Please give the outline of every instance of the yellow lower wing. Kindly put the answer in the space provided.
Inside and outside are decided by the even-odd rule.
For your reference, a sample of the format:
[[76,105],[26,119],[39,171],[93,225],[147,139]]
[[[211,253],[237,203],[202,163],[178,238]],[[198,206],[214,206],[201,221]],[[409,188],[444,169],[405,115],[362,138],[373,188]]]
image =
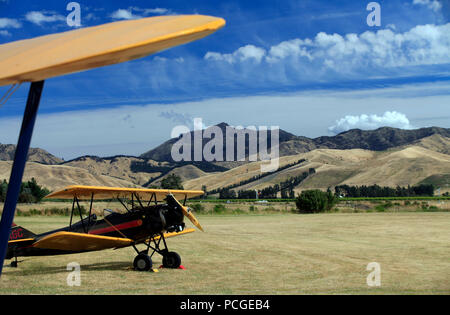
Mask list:
[[17,244],[22,245],[25,243],[34,242],[35,239],[33,238],[29,238],[27,239],[21,239],[8,241],[8,245],[13,245]]
[[77,252],[102,250],[112,248],[124,247],[132,245],[134,241],[127,238],[119,238],[79,233],[67,232],[56,232],[45,237],[36,242],[31,246],[43,249],[64,250]]
[[[79,252],[88,251],[94,251],[113,248],[120,248],[133,245],[135,241],[131,239],[94,235],[90,234],[67,232],[57,232],[44,237],[36,242],[31,246],[36,248],[69,251]],[[195,229],[187,229],[181,232],[164,233],[164,238],[169,238],[195,232]],[[153,239],[157,240],[161,237],[158,236]]]
[[[167,238],[175,237],[178,236],[195,232],[195,229],[186,229],[181,232],[178,232],[164,233],[164,237]],[[157,236],[152,239],[156,240],[159,240],[160,238],[160,236]]]

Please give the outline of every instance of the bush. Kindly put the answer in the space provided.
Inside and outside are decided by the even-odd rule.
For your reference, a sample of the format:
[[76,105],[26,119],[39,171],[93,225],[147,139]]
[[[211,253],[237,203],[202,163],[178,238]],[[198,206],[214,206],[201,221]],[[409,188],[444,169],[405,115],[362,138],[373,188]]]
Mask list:
[[161,188],[164,189],[170,189],[183,190],[182,182],[181,177],[178,176],[174,174],[171,174],[165,178],[161,181]]
[[197,202],[196,203],[192,203],[190,206],[190,207],[193,211],[197,213],[201,213],[205,212],[205,208],[201,203]]
[[336,203],[336,199],[334,195],[329,191],[325,192],[318,190],[308,190],[303,192],[296,198],[296,206],[300,213],[317,213],[331,210]]
[[214,212],[217,213],[224,213],[226,211],[226,207],[222,204],[218,204],[214,206]]

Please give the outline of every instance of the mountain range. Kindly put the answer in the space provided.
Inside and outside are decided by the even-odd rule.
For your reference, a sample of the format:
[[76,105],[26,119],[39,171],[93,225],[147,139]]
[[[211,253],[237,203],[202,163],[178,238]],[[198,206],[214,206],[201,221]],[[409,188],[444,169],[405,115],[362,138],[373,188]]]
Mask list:
[[[279,130],[280,170],[255,180],[260,172],[260,165],[265,162],[209,162],[205,161],[191,162],[173,162],[171,154],[172,145],[181,138],[171,139],[137,157],[126,155],[102,158],[93,156],[83,156],[66,162],[41,149],[30,149],[28,162],[24,178],[35,177],[40,184],[51,189],[58,189],[67,185],[75,184],[117,186],[121,187],[158,186],[163,178],[171,174],[181,176],[185,189],[200,189],[205,185],[209,191],[233,185],[238,189],[261,189],[296,176],[314,167],[316,173],[309,177],[295,188],[296,192],[309,188],[326,189],[340,184],[398,186],[414,185],[424,181],[432,181],[437,178],[442,191],[449,191],[450,165],[450,129],[435,127],[407,130],[385,127],[369,131],[353,129],[334,136],[326,136],[315,138],[297,136],[283,130]],[[8,179],[15,148],[13,145],[0,145],[0,179]],[[224,136],[227,128],[234,132],[231,126],[225,123],[217,124]],[[211,139],[207,138],[202,141],[203,147]],[[250,142],[245,139],[246,153]],[[192,131],[188,136],[195,139]],[[235,186],[244,181],[244,185]]]

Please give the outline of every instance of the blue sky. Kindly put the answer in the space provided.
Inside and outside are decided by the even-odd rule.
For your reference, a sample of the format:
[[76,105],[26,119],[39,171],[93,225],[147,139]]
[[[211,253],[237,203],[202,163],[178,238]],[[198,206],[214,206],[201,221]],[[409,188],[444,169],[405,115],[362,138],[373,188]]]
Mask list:
[[[400,0],[378,1],[381,9],[381,26],[368,26],[367,21],[369,1],[191,1],[80,1],[82,28],[127,19],[172,14],[203,14],[223,17],[227,22],[226,27],[204,39],[139,60],[47,80],[32,144],[67,159],[86,154],[105,156],[117,154],[138,155],[168,139],[174,127],[181,124],[191,126],[194,117],[201,117],[206,126],[226,121],[232,125],[278,126],[295,134],[313,137],[332,134],[354,127],[369,129],[384,125],[406,128],[434,126],[450,127],[450,5],[448,0]],[[0,44],[73,29],[66,24],[68,1],[26,1],[0,0]],[[0,143],[16,143],[29,84],[23,84],[10,100],[0,108]],[[6,92],[7,87],[0,87],[0,96]]]

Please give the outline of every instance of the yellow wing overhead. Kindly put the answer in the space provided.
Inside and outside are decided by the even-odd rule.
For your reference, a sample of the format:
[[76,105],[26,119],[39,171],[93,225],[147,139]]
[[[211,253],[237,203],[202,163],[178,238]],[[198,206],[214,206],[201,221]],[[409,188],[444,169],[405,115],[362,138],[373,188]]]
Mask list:
[[121,198],[126,198],[131,199],[132,194],[137,195],[142,200],[149,200],[153,198],[153,200],[162,201],[168,194],[172,194],[177,199],[181,200],[187,197],[187,199],[203,195],[203,191],[178,190],[156,189],[130,188],[107,187],[87,186],[76,186],[69,186],[59,191],[51,193],[44,198],[49,199],[72,199],[76,197],[81,200],[90,200],[93,194],[95,200],[103,200]]
[[216,31],[225,25],[225,21],[221,18],[199,15],[180,15],[176,16],[163,16],[116,22],[54,34],[39,37],[31,39],[17,41],[0,45],[0,86],[29,81],[40,81],[48,78],[141,58],[166,49],[202,38]]
[[125,247],[134,244],[133,240],[126,238],[119,238],[79,233],[67,232],[57,232],[44,237],[36,242],[31,246],[37,248],[70,251],[78,252],[102,250],[104,249]]

